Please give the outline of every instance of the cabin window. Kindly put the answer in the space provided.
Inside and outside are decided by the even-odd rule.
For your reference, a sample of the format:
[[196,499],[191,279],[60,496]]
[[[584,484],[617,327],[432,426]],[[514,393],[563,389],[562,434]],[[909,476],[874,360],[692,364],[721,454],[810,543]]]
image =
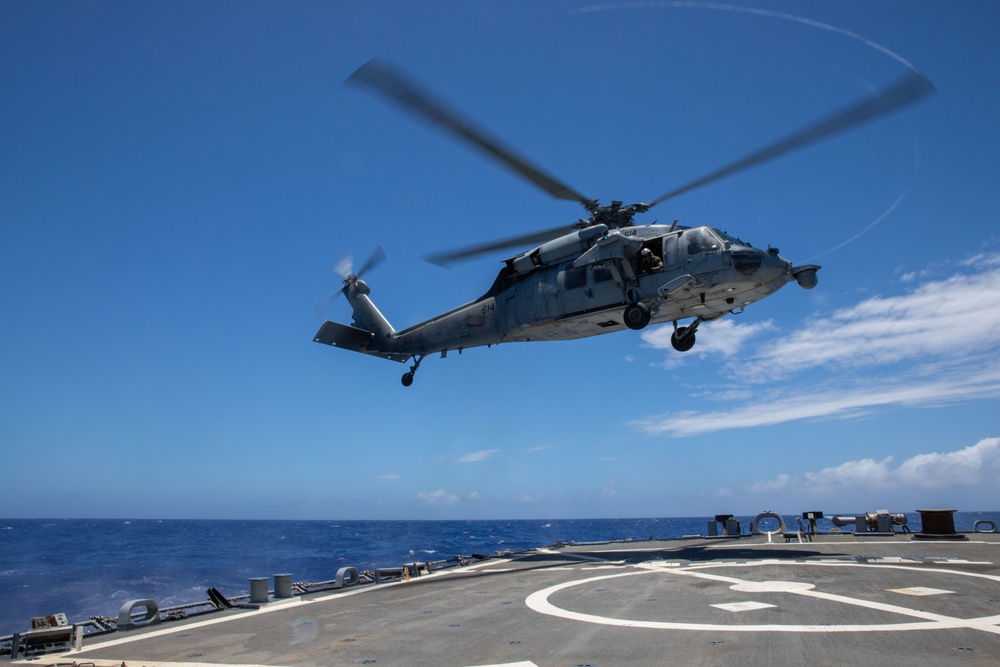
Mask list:
[[608,281],[613,279],[613,276],[609,268],[604,267],[594,267],[592,271],[593,281],[595,284]]
[[575,289],[585,287],[587,283],[585,268],[580,268],[578,269],[568,269],[563,272],[563,285],[565,289]]

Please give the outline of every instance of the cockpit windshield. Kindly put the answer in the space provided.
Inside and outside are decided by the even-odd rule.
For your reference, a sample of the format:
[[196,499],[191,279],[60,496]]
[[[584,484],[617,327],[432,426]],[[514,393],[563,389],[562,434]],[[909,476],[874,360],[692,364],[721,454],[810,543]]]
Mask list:
[[728,245],[739,245],[749,247],[754,247],[748,243],[743,241],[737,237],[735,237],[724,231],[715,229],[717,230],[713,230],[720,235],[726,243],[728,247]]
[[710,228],[704,227],[698,227],[686,231],[683,236],[686,242],[688,255],[694,255],[706,252],[711,252],[721,246],[720,239],[714,234]]

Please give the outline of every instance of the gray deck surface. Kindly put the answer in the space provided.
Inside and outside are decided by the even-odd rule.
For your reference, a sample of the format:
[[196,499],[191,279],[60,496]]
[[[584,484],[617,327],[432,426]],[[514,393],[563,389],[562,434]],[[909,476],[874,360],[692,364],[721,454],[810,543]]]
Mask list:
[[820,535],[811,543],[768,542],[765,537],[630,542],[543,549],[438,572],[401,583],[361,586],[268,603],[258,611],[232,610],[86,639],[82,651],[45,656],[34,664],[157,665],[347,665],[465,667],[489,665],[556,667],[643,665],[1000,665],[1000,534],[969,534],[967,541],[917,541],[908,536]]

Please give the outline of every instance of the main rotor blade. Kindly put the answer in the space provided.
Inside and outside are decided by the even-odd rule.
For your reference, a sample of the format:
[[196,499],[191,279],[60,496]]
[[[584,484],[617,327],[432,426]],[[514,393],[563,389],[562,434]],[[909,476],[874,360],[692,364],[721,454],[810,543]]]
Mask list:
[[649,203],[650,207],[673,197],[747,169],[854,127],[912,103],[936,90],[932,83],[919,72],[915,72],[896,84],[882,89],[873,95],[777,142],[769,145],[681,187],[666,193]]
[[512,247],[528,247],[546,242],[579,229],[579,225],[565,225],[547,230],[468,247],[454,251],[425,257],[427,261],[442,266],[446,266],[454,262],[474,256]]
[[532,164],[514,151],[461,117],[459,113],[449,109],[389,66],[378,59],[372,59],[349,76],[346,82],[361,86],[370,86],[403,108],[444,129],[511,169],[549,194],[558,199],[575,201],[586,204],[590,200]]

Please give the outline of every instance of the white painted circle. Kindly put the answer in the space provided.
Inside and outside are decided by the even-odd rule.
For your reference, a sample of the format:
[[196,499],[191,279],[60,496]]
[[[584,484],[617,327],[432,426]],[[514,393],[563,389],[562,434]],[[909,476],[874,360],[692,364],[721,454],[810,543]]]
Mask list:
[[810,590],[816,588],[813,584],[802,582],[768,581],[763,582],[746,582],[730,586],[730,590],[741,592],[756,593],[779,592],[793,592],[797,591]]
[[[537,612],[566,619],[602,625],[663,630],[734,632],[840,633],[847,632],[889,632],[968,628],[1000,634],[1000,617],[961,619],[909,608],[814,591],[814,585],[802,582],[744,582],[728,577],[697,574],[702,570],[736,566],[733,562],[681,568],[664,569],[653,566],[562,583],[538,591],[525,598],[526,606]],[[557,592],[590,583],[625,577],[661,573],[665,572],[675,575],[687,575],[724,581],[735,581],[730,588],[747,592],[777,592],[814,597],[828,601],[859,606],[889,613],[906,615],[919,620],[913,622],[887,624],[749,625],[671,622],[667,621],[644,621],[609,617],[563,609],[551,603],[548,598]],[[783,563],[769,561],[738,563],[739,567],[771,565],[834,567],[864,567],[916,571],[925,576],[931,573],[965,576],[999,582],[998,576],[951,570],[881,564],[795,562]]]

